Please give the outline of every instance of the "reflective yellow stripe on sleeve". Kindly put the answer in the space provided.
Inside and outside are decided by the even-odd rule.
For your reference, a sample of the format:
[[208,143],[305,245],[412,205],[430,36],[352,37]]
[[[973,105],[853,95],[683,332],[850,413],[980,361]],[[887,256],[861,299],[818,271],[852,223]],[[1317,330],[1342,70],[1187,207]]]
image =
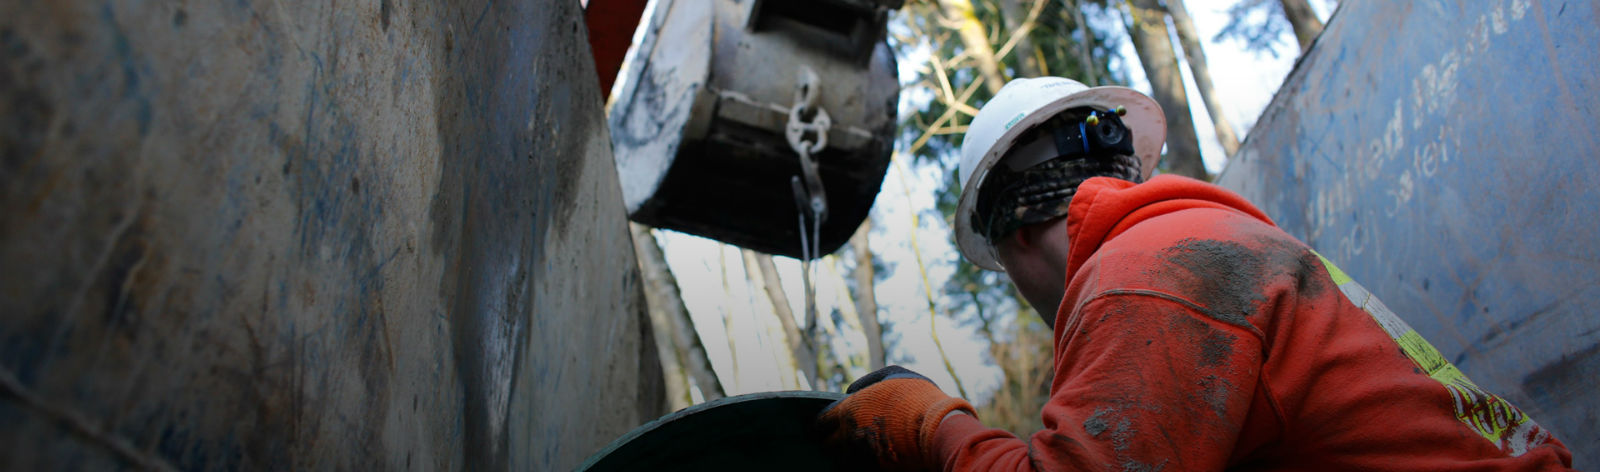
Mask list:
[[1399,346],[1402,352],[1416,364],[1426,375],[1442,384],[1451,394],[1456,417],[1482,436],[1512,456],[1522,455],[1528,448],[1548,442],[1549,434],[1524,413],[1501,398],[1479,388],[1433,346],[1367,290],[1321,254],[1314,252],[1322,262],[1332,280],[1351,303],[1365,311]]

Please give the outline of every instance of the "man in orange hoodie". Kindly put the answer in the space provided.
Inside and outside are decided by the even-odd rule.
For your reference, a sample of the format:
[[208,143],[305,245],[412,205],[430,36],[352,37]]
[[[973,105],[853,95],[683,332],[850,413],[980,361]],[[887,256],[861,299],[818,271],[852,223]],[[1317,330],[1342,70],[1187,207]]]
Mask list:
[[836,451],[873,461],[884,470],[1009,470],[1564,470],[1572,464],[1569,450],[1520,410],[1475,385],[1398,317],[1327,260],[1275,226],[1269,218],[1244,199],[1217,186],[1177,176],[1151,177],[1165,137],[1161,108],[1143,94],[1121,87],[1088,87],[1064,78],[1042,78],[1011,81],[972,121],[961,153],[962,192],[956,215],[957,242],[963,255],[984,269],[1003,270],[1054,331],[1054,379],[1042,416],[1045,429],[1024,438],[983,426],[966,400],[949,397],[924,377],[899,367],[884,368],[859,380],[818,419]]

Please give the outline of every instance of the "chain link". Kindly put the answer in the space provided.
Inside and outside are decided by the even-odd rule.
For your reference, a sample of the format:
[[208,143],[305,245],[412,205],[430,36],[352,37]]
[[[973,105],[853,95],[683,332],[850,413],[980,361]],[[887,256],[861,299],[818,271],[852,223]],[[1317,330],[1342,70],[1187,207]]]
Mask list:
[[[826,199],[817,164],[814,156],[826,148],[828,132],[832,125],[831,119],[826,110],[816,105],[820,80],[814,71],[808,67],[802,65],[797,76],[795,104],[789,109],[789,117],[786,127],[786,137],[789,144],[799,157],[801,173],[808,195],[808,204],[813,217],[819,220],[825,219],[827,215]],[[811,115],[810,122],[805,119],[807,114]]]
[[815,265],[813,260],[820,257],[820,227],[828,212],[826,197],[814,155],[826,149],[828,132],[833,124],[826,110],[816,105],[820,80],[812,69],[803,65],[799,69],[795,102],[789,110],[785,133],[788,143],[797,155],[802,175],[791,177],[791,185],[796,204],[801,246],[802,273],[806,310],[805,337],[808,342],[813,339],[818,317],[815,299]]

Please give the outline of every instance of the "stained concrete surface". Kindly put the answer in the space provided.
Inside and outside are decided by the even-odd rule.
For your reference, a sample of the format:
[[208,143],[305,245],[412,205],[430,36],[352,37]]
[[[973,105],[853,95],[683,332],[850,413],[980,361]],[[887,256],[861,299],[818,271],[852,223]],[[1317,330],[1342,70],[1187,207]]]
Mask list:
[[619,190],[578,1],[408,3],[392,0],[346,3],[274,1],[168,2],[62,0],[0,3],[0,243],[0,468],[10,470],[106,469],[124,466],[193,469],[569,469],[613,438],[660,414],[661,392]]

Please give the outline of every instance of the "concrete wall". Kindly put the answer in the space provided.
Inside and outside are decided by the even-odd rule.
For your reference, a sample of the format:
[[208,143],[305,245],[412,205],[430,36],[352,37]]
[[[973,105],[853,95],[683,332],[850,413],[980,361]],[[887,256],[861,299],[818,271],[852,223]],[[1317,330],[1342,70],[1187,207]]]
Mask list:
[[660,386],[631,247],[580,10],[577,0],[408,2],[54,0],[0,2],[0,334],[0,470],[106,469],[121,466],[194,469],[569,469],[616,436],[660,413]]
[[1482,1],[1342,2],[1323,34],[1297,66],[1218,181],[1256,202],[1287,231],[1312,245],[1373,292],[1481,386],[1521,407],[1573,448],[1579,468],[1600,467],[1600,318],[1593,313],[1600,294],[1600,148],[1600,31],[1600,3],[1533,0],[1486,0]]

